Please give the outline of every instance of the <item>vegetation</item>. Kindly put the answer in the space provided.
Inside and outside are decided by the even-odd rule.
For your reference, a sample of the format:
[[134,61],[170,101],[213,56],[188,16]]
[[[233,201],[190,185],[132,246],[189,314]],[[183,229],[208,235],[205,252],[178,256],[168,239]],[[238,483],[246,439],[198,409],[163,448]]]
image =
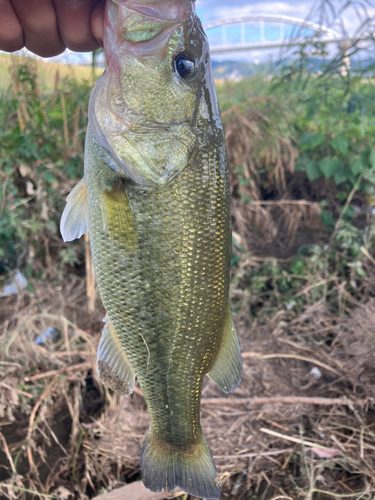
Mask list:
[[[72,66],[55,62],[46,62],[40,59],[35,59],[34,62],[38,68],[38,78],[40,86],[44,91],[50,92],[54,90],[56,83],[56,73],[58,73],[60,79],[68,78],[76,80],[81,83],[85,81],[90,81],[92,77],[93,69],[87,66],[80,66],[78,65]],[[0,55],[0,91],[6,91],[12,83],[13,79],[10,70],[15,62],[18,64],[19,57],[16,57],[16,62],[13,55],[2,53]],[[104,70],[96,65],[94,69],[95,76],[98,77],[102,72]]]
[[[375,303],[375,226],[372,214],[375,196],[375,89],[371,75],[338,74],[327,64],[320,74],[308,72],[309,47],[303,47],[297,62],[272,76],[257,75],[237,83],[222,83],[217,90],[226,134],[231,181],[233,232],[231,300],[244,354],[244,382],[223,408],[212,405],[212,398],[223,397],[210,382],[203,395],[203,425],[230,498],[305,498],[313,500],[332,498],[373,498],[375,453],[373,424],[374,378],[373,374]],[[104,314],[98,297],[95,311],[87,310],[87,295],[94,293],[87,242],[62,243],[58,225],[67,195],[82,175],[88,99],[92,82],[55,77],[49,91],[42,90],[37,64],[29,60],[12,61],[10,76],[13,85],[0,93],[0,284],[9,283],[17,267],[29,280],[28,288],[16,297],[1,297],[0,362],[0,416],[5,422],[1,428],[0,491],[6,498],[88,498],[138,476],[140,439],[147,426],[147,416],[141,390],[123,402],[104,387],[96,377],[95,354]],[[52,328],[54,333],[46,341],[38,339]],[[250,406],[239,399],[252,397]],[[321,53],[325,47],[312,46]]]
[[[371,81],[353,77],[349,86],[338,76],[329,76],[319,79],[307,88],[301,88],[299,78],[285,80],[276,77],[268,81],[261,77],[254,77],[236,84],[227,84],[219,87],[219,99],[225,126],[232,172],[234,228],[239,237],[234,239],[238,250],[232,260],[234,265],[238,264],[243,256],[249,253],[259,257],[291,258],[289,263],[279,264],[275,261],[257,264],[247,271],[244,286],[255,294],[254,314],[259,315],[261,302],[267,304],[265,315],[281,303],[306,306],[305,297],[296,298],[306,277],[315,274],[318,282],[322,276],[335,276],[346,283],[345,289],[359,298],[362,292],[358,282],[367,275],[362,265],[373,250],[372,207],[375,203],[375,142],[374,138],[375,112],[375,87]],[[315,300],[321,299],[327,292],[325,284],[313,290]]]
[[0,257],[3,267],[11,269],[17,266],[23,269],[28,277],[42,275],[46,257],[52,247],[54,256],[63,265],[77,261],[77,252],[73,246],[61,245],[58,227],[66,196],[83,173],[83,149],[87,118],[88,99],[92,84],[88,82],[79,83],[70,78],[59,81],[57,72],[54,93],[42,94],[35,61],[26,60],[11,67],[12,87],[0,95],[0,181],[3,188],[0,194],[1,217],[0,222]]
[[[307,88],[301,88],[299,79],[276,77],[269,79],[259,76],[234,84],[228,83],[217,88],[227,137],[235,199],[242,205],[248,205],[258,218],[265,216],[264,207],[272,200],[285,199],[310,201],[313,208],[319,211],[323,225],[331,235],[338,219],[345,221],[346,233],[352,225],[354,240],[360,239],[358,231],[363,235],[364,218],[369,213],[375,197],[375,145],[374,141],[375,119],[375,89],[371,80],[352,77],[349,86],[338,77],[327,76],[319,79]],[[55,251],[59,239],[58,224],[67,194],[83,172],[83,148],[87,117],[87,106],[91,84],[87,82],[79,83],[69,77],[56,82],[54,93],[42,94],[35,62],[26,61],[12,67],[13,88],[1,93],[0,118],[0,159],[2,191],[0,201],[2,213],[0,229],[0,257],[8,270],[45,257],[45,251],[40,244],[45,238],[54,240]],[[58,252],[61,262],[71,264],[78,259],[78,246],[62,245]],[[298,225],[286,233],[290,242],[298,229]],[[358,243],[352,254],[360,255]],[[300,205],[297,210],[303,211],[307,205]]]

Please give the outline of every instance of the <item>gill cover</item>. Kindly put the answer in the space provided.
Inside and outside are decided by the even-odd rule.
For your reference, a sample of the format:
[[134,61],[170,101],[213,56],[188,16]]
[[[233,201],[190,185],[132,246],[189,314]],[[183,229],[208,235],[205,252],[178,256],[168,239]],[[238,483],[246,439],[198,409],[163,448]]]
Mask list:
[[[200,23],[193,10],[193,3],[188,0],[163,0],[156,2],[129,0],[112,0],[106,10],[104,45],[107,67],[105,72],[96,84],[91,95],[89,110],[89,123],[98,143],[108,150],[122,176],[129,177],[137,183],[161,187],[165,185],[186,167],[195,149],[198,137],[196,125],[199,103],[208,86],[206,74],[209,63],[208,43]],[[187,53],[194,66],[187,79],[183,77],[186,73],[176,70],[176,59],[182,53]]]

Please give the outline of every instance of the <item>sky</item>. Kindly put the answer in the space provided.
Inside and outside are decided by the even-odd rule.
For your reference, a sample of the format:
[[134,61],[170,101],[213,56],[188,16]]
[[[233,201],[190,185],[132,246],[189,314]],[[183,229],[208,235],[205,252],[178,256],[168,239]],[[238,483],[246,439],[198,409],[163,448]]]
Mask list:
[[271,1],[231,0],[229,3],[228,0],[196,0],[196,10],[203,23],[213,20],[241,14],[253,14],[266,13],[288,15],[295,17],[305,18],[313,5],[313,1],[290,0],[286,2]]
[[[327,15],[330,12],[329,3],[337,13],[347,0],[288,0],[284,1],[266,0],[196,0],[196,10],[203,23],[216,19],[242,14],[256,14],[263,13],[287,15],[299,18],[304,18],[308,15],[312,8],[325,3]],[[366,5],[367,12],[371,15],[375,15],[375,0],[360,0],[355,2],[352,0],[352,4],[356,3],[358,6],[358,14],[363,14],[363,10],[360,5]],[[353,8],[350,8],[345,11],[344,16],[345,22],[348,26],[356,24],[357,20],[357,14]]]
[[[264,0],[196,0],[196,11],[204,24],[211,21],[240,15],[263,14],[275,14],[289,16],[301,19],[305,19],[312,16],[312,20],[319,23],[319,19],[317,7],[325,3],[326,7],[323,24],[327,24],[347,1],[343,0],[288,0],[284,1]],[[354,33],[365,17],[370,16],[375,16],[375,0],[358,0],[356,9],[352,7],[346,9],[340,17],[343,23],[336,21],[332,27],[341,34],[344,25],[346,31],[350,34]],[[237,53],[228,53],[220,55],[213,55],[213,59],[219,60],[228,59],[239,59],[251,62],[277,57],[279,48],[272,51],[257,51]],[[265,40],[280,39],[280,27],[275,24],[266,24]],[[259,26],[253,25],[247,25],[247,41],[259,41]],[[216,32],[212,29],[207,32],[212,47],[220,37],[219,28],[215,28]],[[225,28],[228,34],[226,39],[230,38],[230,28]],[[361,4],[366,5],[366,11],[362,8]],[[329,8],[330,3],[333,7],[333,11]],[[236,36],[232,27],[233,37]],[[237,29],[237,40],[239,36]]]

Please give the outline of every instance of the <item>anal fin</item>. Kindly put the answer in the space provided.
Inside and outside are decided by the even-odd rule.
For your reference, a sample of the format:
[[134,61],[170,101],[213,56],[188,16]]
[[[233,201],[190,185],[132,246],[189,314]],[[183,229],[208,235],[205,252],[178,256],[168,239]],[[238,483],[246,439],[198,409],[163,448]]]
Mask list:
[[135,381],[135,374],[126,356],[124,349],[120,343],[109,319],[108,319],[103,329],[101,339],[99,343],[97,355],[98,355],[97,366],[100,379],[110,388],[116,392],[126,396],[133,393]]
[[242,376],[242,360],[237,332],[232,319],[229,305],[228,308],[227,317],[222,345],[217,360],[208,375],[225,393],[233,392],[240,384]]

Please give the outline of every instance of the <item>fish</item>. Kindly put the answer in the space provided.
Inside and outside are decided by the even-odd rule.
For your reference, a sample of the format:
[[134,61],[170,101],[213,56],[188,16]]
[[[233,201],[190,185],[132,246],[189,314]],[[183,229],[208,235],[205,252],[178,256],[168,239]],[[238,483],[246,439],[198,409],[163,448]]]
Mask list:
[[240,385],[242,373],[240,346],[229,305],[229,281],[231,250],[230,186],[224,133],[212,73],[208,41],[195,10],[194,2],[187,0],[106,0],[104,47],[106,70],[96,83],[90,96],[88,125],[85,145],[84,176],[69,194],[61,220],[61,233],[64,241],[71,241],[88,232],[97,284],[106,315],[97,355],[97,367],[100,378],[108,387],[125,396],[132,394],[137,377],[149,411],[150,425],[141,450],[140,462],[143,482],[150,491],[171,491],[177,487],[196,497],[211,500],[220,498],[220,479],[200,424],[200,403],[203,380],[206,375],[228,394]]

